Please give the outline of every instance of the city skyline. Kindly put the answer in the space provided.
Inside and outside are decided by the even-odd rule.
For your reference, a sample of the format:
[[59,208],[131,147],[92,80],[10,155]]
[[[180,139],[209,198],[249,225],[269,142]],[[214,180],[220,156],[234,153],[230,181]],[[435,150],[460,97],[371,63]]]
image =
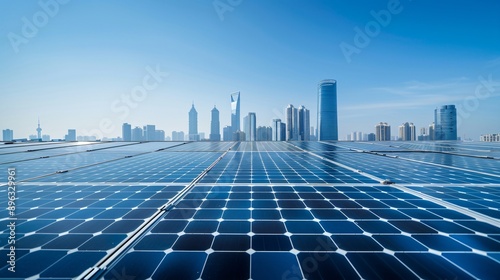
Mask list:
[[[79,135],[91,135],[95,132],[109,138],[120,136],[123,123],[154,124],[165,132],[185,130],[188,119],[185,109],[194,101],[198,106],[200,132],[210,133],[210,111],[215,104],[220,111],[221,128],[231,123],[227,95],[236,90],[245,95],[240,113],[257,112],[259,125],[271,126],[273,119],[285,119],[286,104],[303,105],[311,110],[311,125],[316,125],[317,82],[330,77],[338,81],[338,124],[340,139],[352,131],[372,131],[377,122],[387,122],[395,127],[406,120],[413,122],[417,128],[426,127],[433,121],[433,110],[444,104],[455,104],[457,108],[458,137],[479,140],[479,135],[500,132],[496,110],[499,105],[500,64],[499,19],[495,14],[500,4],[492,0],[481,4],[465,3],[451,9],[449,3],[433,3],[402,1],[365,1],[362,5],[337,1],[316,1],[312,4],[302,1],[244,1],[223,13],[217,11],[211,1],[186,1],[152,2],[148,5],[132,2],[58,2],[48,0],[39,2],[0,3],[1,33],[5,35],[0,43],[1,74],[0,87],[2,98],[10,105],[3,108],[0,129],[13,129],[15,139],[36,135],[36,122],[39,116],[43,133],[55,138],[63,138],[69,128],[76,129]],[[47,14],[47,22],[36,22],[36,14]],[[58,5],[48,13],[45,4],[49,2]]]

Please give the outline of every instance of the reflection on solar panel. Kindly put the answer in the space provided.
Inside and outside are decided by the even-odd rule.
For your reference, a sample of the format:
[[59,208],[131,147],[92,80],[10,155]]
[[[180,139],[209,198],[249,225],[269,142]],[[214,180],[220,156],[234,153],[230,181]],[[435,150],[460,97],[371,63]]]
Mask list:
[[[15,272],[10,271],[9,225],[12,221],[7,210],[0,211],[1,278],[16,279],[365,279],[497,279],[500,268],[500,161],[485,157],[485,151],[498,149],[499,145],[438,142],[434,143],[278,142],[159,142],[137,143],[108,143],[19,145],[8,147],[0,146],[0,165],[6,171],[1,173],[0,203],[7,206],[7,168],[16,168],[18,182],[15,215]],[[386,178],[396,184],[380,184]]]

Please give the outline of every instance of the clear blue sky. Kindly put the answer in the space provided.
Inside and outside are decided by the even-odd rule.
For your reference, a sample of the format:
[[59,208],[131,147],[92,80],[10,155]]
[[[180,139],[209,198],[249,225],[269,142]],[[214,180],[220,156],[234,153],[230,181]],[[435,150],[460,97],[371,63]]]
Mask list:
[[[375,124],[381,121],[391,123],[393,136],[402,122],[414,122],[418,128],[432,123],[434,107],[446,104],[459,105],[460,125],[458,134],[478,140],[480,134],[500,132],[500,1],[331,1],[290,0],[108,1],[87,1],[75,0],[54,6],[55,0],[27,1],[12,1],[0,0],[0,86],[1,108],[0,129],[13,128],[16,139],[35,133],[37,117],[41,118],[43,133],[61,139],[69,128],[76,128],[78,136],[96,129],[108,137],[121,136],[121,124],[126,121],[134,126],[154,124],[169,135],[172,130],[188,130],[188,110],[194,102],[199,118],[199,131],[209,133],[210,111],[215,104],[221,112],[221,127],[230,124],[230,92],[241,91],[241,115],[256,111],[258,125],[269,125],[273,118],[282,117],[284,109],[289,103],[311,109],[312,125],[316,124],[316,87],[320,80],[330,78],[338,80],[339,137],[343,138],[352,131],[373,132]],[[138,102],[126,103],[121,96],[131,96],[133,90],[142,85],[144,78],[149,89]],[[169,74],[160,77],[161,83],[148,79],[147,66]],[[357,40],[357,30],[371,31],[368,41]],[[378,24],[373,15],[383,10],[382,15],[391,14]],[[340,46],[356,48],[356,52],[346,56]],[[492,80],[488,87],[482,87],[481,77]],[[39,3],[52,3],[46,10]]]

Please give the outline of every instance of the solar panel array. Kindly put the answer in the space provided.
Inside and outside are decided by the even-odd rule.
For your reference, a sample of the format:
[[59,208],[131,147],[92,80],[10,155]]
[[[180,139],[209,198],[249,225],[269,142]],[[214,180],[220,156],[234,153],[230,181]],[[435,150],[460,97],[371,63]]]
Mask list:
[[[433,142],[419,143],[384,142],[368,143],[346,142],[117,142],[113,143],[28,144],[0,146],[0,166],[6,171],[1,174],[0,204],[8,205],[7,168],[16,168],[17,184],[15,219],[15,273],[9,271],[9,224],[13,221],[7,210],[0,212],[1,278],[16,279],[377,279],[497,279],[500,263],[500,162],[493,154],[500,146],[463,143]],[[387,179],[396,184],[380,184]]]

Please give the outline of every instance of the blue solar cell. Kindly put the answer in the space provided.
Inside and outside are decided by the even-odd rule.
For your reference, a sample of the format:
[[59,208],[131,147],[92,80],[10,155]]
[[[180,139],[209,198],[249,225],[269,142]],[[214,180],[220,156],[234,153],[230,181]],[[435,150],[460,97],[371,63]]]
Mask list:
[[104,279],[131,279],[129,278],[138,279],[146,279],[150,277],[163,259],[165,254],[162,252],[132,252],[125,255],[121,261],[104,275]]
[[307,251],[316,252],[335,251],[337,248],[330,238],[324,235],[297,235],[295,234],[290,237],[294,248],[302,252]]
[[194,222],[190,222],[184,230],[184,232],[189,233],[211,233],[216,232],[219,223],[215,221],[192,221]]
[[134,231],[144,222],[141,220],[121,220],[115,222],[111,225],[102,231],[104,233],[129,233]]
[[265,233],[278,234],[282,234],[286,232],[285,228],[284,223],[277,221],[256,221],[252,223],[252,232],[256,233],[267,234]]
[[292,247],[289,237],[282,235],[262,235],[258,234],[253,236],[252,237],[252,249],[256,251],[291,251]]
[[331,237],[337,246],[342,249],[346,251],[382,251],[384,247],[382,247],[370,237],[363,235],[332,235]]
[[15,277],[17,278],[26,279],[39,274],[50,266],[52,265],[67,254],[67,252],[63,250],[41,250],[28,254],[17,260],[16,261],[16,267],[24,269],[16,269],[15,273],[8,271],[6,266],[0,270],[0,278],[7,279]]
[[302,279],[302,276],[298,267],[298,262],[296,256],[290,253],[281,252],[275,253],[262,252],[258,252],[251,255],[252,268],[251,275],[253,280],[280,279]]
[[245,234],[250,232],[250,222],[234,221],[224,221],[222,222],[221,222],[217,231],[220,233],[245,233]]
[[417,252],[428,251],[428,248],[424,246],[420,243],[414,239],[410,237],[402,235],[373,235],[372,237],[384,247],[390,250],[398,252]]
[[187,221],[179,220],[164,220],[157,224],[151,231],[151,232],[156,233],[175,233],[182,232],[185,228],[188,223]]
[[478,278],[483,279],[498,279],[498,271],[500,271],[500,263],[496,262],[492,260],[487,257],[476,254],[470,253],[446,253],[442,255],[451,261],[456,265],[464,269]]
[[207,257],[207,254],[204,252],[173,252],[166,255],[154,273],[152,279],[199,279],[204,264]]
[[348,253],[347,257],[359,273],[364,279],[418,279],[418,277],[409,270],[401,263],[397,259],[390,255],[382,253]]
[[400,230],[399,230],[388,223],[387,222],[375,221],[356,221],[355,223],[366,232],[373,233],[373,234],[378,233],[401,233]]
[[472,251],[469,247],[463,245],[454,240],[449,237],[440,235],[430,235],[424,234],[426,235],[413,235],[412,237],[414,238],[428,247],[435,250],[443,252],[452,251]]
[[258,220],[278,220],[281,218],[280,211],[276,210],[261,210],[257,209],[252,211],[252,218]]
[[215,237],[212,247],[213,250],[218,251],[246,251],[250,249],[250,237],[246,235],[223,235],[223,234]]
[[42,249],[74,249],[79,247],[93,236],[90,234],[65,234],[67,235],[60,236],[56,238],[42,246]]
[[364,232],[353,222],[347,221],[321,221],[320,223],[324,229],[328,232],[333,234],[338,233],[360,233]]
[[214,237],[212,235],[200,234],[186,234],[179,237],[175,243],[173,247],[174,250],[183,250],[198,251],[202,251],[206,250],[210,248]]
[[209,255],[206,262],[202,275],[202,279],[212,279],[216,280],[223,279],[250,279],[250,257],[247,253],[229,252],[216,252]]
[[437,231],[431,228],[420,222],[412,221],[389,221],[390,223],[401,230],[401,231],[409,233],[437,233]]
[[319,223],[310,221],[288,221],[285,223],[287,228],[288,232],[295,234],[295,233],[314,234],[319,234],[324,233],[324,231],[322,227],[321,227]]
[[344,220],[348,218],[339,210],[331,209],[330,209],[312,209],[311,212],[317,219],[326,220]]
[[[344,256],[336,253],[316,253],[299,253],[297,257],[298,257],[300,265],[304,274],[304,278],[312,280],[337,279],[360,279],[360,277],[353,268]],[[292,276],[297,276],[295,279],[300,279],[300,271],[290,275]],[[294,279],[293,277],[289,277],[288,279]]]
[[107,250],[111,249],[115,247],[127,237],[127,235],[123,234],[101,234],[95,236],[91,238],[85,243],[81,246],[80,245],[79,250]]
[[246,220],[250,218],[251,216],[251,211],[247,210],[243,210],[239,209],[235,210],[230,209],[223,212],[223,219],[242,220]]
[[456,266],[439,256],[433,254],[419,253],[396,253],[395,256],[406,265],[422,279],[475,279]]
[[153,250],[157,251],[160,250],[165,250],[172,247],[172,246],[177,239],[178,237],[177,235],[167,234],[150,234],[141,239],[134,247],[135,250]]
[[310,211],[304,210],[282,210],[280,211],[283,218],[289,220],[311,220],[314,218],[311,214]]
[[481,235],[467,234],[463,234],[459,235],[452,235],[450,236],[462,243],[474,249],[476,249],[488,252],[499,252],[500,250],[500,242],[499,242],[488,237],[480,236]]
[[450,233],[474,233],[474,232],[466,228],[461,226],[456,223],[445,221],[437,221],[432,220],[428,221],[423,221],[425,224],[441,232],[452,234]]
[[78,276],[90,267],[91,267],[107,254],[104,252],[75,252],[64,257],[42,273],[41,273],[40,277],[57,278],[57,277],[64,278],[73,278]]

